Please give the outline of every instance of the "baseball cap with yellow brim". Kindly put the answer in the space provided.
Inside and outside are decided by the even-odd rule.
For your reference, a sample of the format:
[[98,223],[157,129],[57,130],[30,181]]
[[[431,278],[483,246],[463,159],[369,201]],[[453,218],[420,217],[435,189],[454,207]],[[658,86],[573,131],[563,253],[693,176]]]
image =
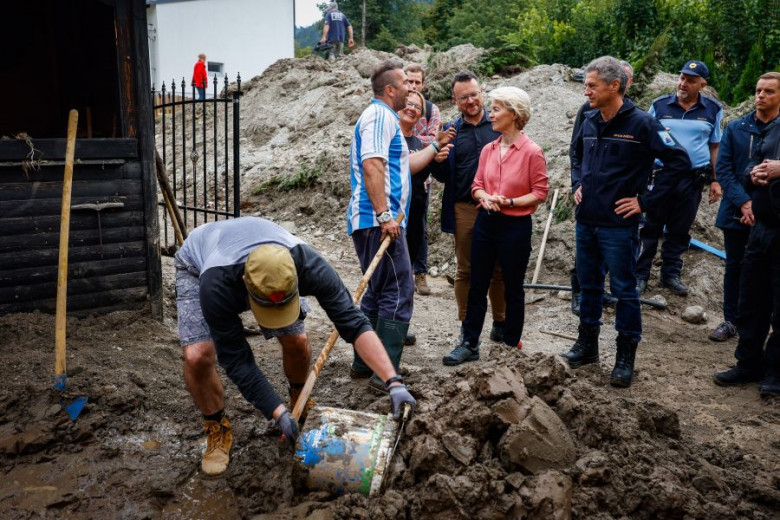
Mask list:
[[249,254],[245,266],[244,280],[249,294],[250,308],[257,322],[261,327],[269,329],[279,329],[292,325],[298,318],[300,314],[300,303],[297,274],[294,262],[287,248],[274,244],[266,244],[258,247]]

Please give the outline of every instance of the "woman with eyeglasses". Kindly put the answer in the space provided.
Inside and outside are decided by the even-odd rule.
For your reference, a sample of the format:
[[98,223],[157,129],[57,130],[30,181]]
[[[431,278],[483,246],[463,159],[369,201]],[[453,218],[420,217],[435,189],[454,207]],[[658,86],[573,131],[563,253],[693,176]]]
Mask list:
[[[463,338],[458,348],[472,349],[478,345],[487,309],[487,295],[496,262],[500,265],[504,275],[506,310],[506,317],[503,342],[512,347],[522,347],[521,339],[524,322],[524,279],[531,251],[532,214],[546,198],[549,190],[546,162],[541,148],[525,134],[524,129],[531,116],[531,103],[527,92],[515,87],[500,87],[489,93],[491,104],[490,120],[493,130],[500,133],[500,137],[483,148],[480,155],[478,168],[470,191],[479,209],[474,228],[471,252],[471,275],[466,317],[463,323]],[[469,356],[456,356],[460,358],[478,359],[478,352],[471,352]]]

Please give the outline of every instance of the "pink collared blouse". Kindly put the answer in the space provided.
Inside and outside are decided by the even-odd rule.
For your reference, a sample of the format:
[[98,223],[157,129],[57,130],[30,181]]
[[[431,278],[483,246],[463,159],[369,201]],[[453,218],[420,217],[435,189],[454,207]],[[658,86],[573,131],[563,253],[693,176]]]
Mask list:
[[[501,137],[486,145],[481,151],[478,168],[471,189],[472,197],[476,190],[481,189],[492,195],[499,195],[509,198],[515,198],[532,193],[542,202],[546,199],[549,189],[546,161],[541,148],[523,133],[509,148],[502,160],[500,149]],[[534,213],[538,205],[523,207],[502,206],[500,212],[509,216],[524,216]]]

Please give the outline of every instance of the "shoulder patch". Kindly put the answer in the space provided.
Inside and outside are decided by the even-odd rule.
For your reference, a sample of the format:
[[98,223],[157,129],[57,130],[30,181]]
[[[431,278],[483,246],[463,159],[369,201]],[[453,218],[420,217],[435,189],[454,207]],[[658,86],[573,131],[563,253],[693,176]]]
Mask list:
[[663,143],[667,146],[671,147],[675,146],[676,143],[669,133],[668,131],[664,130],[663,131],[659,131],[657,132],[661,139]]

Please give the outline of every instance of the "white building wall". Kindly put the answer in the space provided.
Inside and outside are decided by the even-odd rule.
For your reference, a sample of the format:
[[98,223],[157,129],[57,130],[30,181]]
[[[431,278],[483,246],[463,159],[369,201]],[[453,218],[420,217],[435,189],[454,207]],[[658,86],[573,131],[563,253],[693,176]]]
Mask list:
[[[169,88],[172,78],[175,82],[178,90],[184,77],[189,95],[193,68],[200,52],[207,54],[207,61],[224,63],[223,77],[227,73],[229,81],[234,82],[238,72],[244,82],[251,79],[277,60],[294,57],[294,0],[190,0],[167,2],[163,1],[147,7],[150,36],[150,59],[153,84],[158,91],[162,82]],[[213,72],[209,72],[208,96],[213,93]]]

